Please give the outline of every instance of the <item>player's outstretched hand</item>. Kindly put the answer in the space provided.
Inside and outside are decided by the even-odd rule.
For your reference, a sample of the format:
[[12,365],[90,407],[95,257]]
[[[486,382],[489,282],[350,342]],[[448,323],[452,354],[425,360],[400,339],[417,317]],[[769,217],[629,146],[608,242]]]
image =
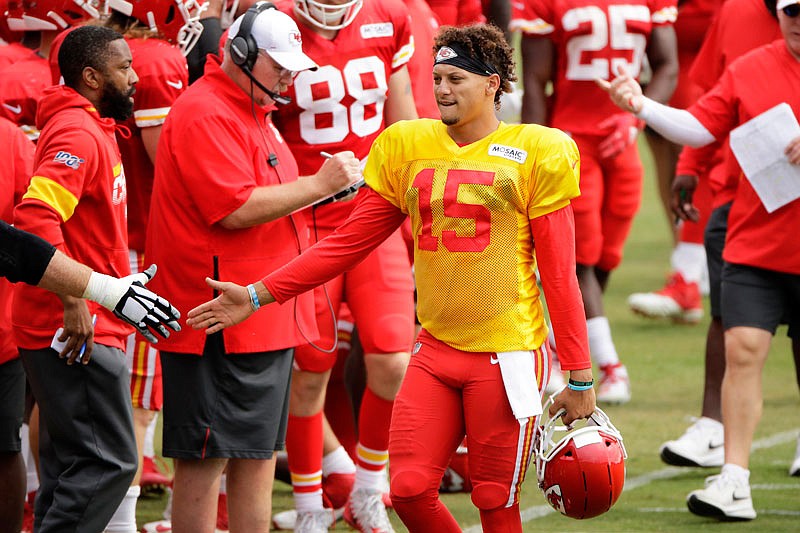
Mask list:
[[617,77],[610,81],[599,79],[595,79],[596,84],[601,88],[608,93],[613,102],[619,107],[624,110],[635,114],[640,112],[643,105],[644,99],[641,87],[637,81],[627,72],[625,68],[620,66]]
[[125,291],[111,310],[120,319],[134,326],[149,342],[154,343],[158,342],[155,332],[163,338],[168,338],[170,334],[167,327],[175,331],[181,331],[178,322],[181,313],[165,299],[144,287],[154,276],[158,267],[154,264],[143,272],[131,275],[120,279],[119,282],[127,285]]
[[250,299],[247,288],[234,283],[217,281],[206,277],[205,282],[221,294],[217,297],[196,307],[188,312],[187,324],[196,329],[205,329],[206,334],[212,334],[239,323],[249,317],[254,311],[250,303]]

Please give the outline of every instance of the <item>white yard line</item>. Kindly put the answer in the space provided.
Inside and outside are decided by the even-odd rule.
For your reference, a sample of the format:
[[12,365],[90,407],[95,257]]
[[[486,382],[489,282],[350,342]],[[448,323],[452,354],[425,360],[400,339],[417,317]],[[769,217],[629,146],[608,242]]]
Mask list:
[[[627,479],[623,492],[633,490],[648,485],[653,481],[672,478],[688,471],[686,468],[674,467],[665,467],[665,468]],[[798,427],[791,430],[782,432],[754,441],[751,450],[755,451],[769,448],[793,441],[798,437]],[[550,505],[540,505],[521,509],[522,523],[529,522],[556,512]],[[800,515],[800,512],[790,511],[779,511],[759,510],[758,513],[789,515]],[[482,528],[479,524],[463,528],[464,533],[482,533]],[[672,509],[662,508],[650,508],[654,509],[663,509],[663,511],[651,511],[654,512],[663,512],[672,511]],[[535,476],[534,471],[529,472]],[[682,513],[686,509],[681,509]]]

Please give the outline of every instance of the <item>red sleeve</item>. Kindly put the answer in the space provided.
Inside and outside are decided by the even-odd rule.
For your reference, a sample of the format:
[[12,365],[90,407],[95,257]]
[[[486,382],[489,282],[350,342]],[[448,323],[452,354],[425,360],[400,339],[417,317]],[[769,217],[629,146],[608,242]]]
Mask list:
[[568,206],[531,220],[531,225],[539,273],[558,349],[560,363],[563,370],[577,370],[591,368],[585,312],[576,274],[575,243],[575,227],[572,206]]
[[362,193],[364,196],[348,218],[334,233],[323,239],[286,265],[261,280],[278,303],[282,303],[297,295],[312,289],[324,283],[361,262],[368,254],[392,234],[406,220],[406,215],[380,195],[369,189]]
[[717,140],[704,146],[697,148],[686,146],[681,151],[676,168],[676,175],[688,175],[700,177],[707,176],[710,169],[718,163],[718,151],[722,144],[727,139]]

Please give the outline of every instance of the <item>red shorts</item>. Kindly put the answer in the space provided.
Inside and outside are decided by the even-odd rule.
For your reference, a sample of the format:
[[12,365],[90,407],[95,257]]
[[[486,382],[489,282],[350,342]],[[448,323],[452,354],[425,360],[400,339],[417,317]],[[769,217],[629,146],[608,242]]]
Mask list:
[[[508,507],[518,502],[519,492],[531,459],[532,441],[538,423],[537,419],[517,420],[513,415],[506,394],[498,364],[493,363],[496,354],[488,352],[464,352],[448,346],[422,330],[419,335],[401,388],[395,400],[391,421],[389,446],[391,487],[400,497],[404,488],[425,483],[429,490],[438,490],[439,484],[452,455],[466,434],[470,480],[473,488],[472,501],[490,502],[480,508]],[[550,359],[546,352],[546,346],[532,352],[535,364],[538,389],[541,393],[549,377]]]
[[624,245],[641,202],[643,175],[643,170],[636,143],[631,144],[620,154],[612,158],[601,159],[597,147],[604,137],[575,134],[573,138],[578,146],[581,156],[580,196],[572,200],[576,231],[576,262],[581,265],[594,266],[606,271],[614,270],[621,262]]
[[[126,358],[131,377],[130,389],[133,407],[156,411],[161,411],[163,404],[163,393],[161,365],[158,350],[136,332],[128,337],[126,345]],[[143,271],[143,254],[132,250],[129,253],[131,272],[136,273]]]
[[[364,354],[406,352],[410,351],[414,333],[414,284],[405,244],[399,229],[375,250],[359,265],[334,279],[315,290],[315,302],[320,339],[314,343],[322,349],[332,348],[337,331],[331,309],[338,311],[342,302],[346,302],[351,312],[358,331],[359,338]],[[333,368],[337,356],[336,352],[327,354],[309,344],[295,349],[295,366],[301,370],[315,372],[323,372]],[[322,238],[326,235],[320,230],[318,238]]]

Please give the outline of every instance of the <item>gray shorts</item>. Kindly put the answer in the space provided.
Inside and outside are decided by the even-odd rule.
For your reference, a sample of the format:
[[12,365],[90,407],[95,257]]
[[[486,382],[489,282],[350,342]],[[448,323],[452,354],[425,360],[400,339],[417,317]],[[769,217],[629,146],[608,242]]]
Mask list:
[[725,262],[722,273],[721,298],[722,319],[724,330],[738,326],[759,328],[774,334],[778,325],[782,323],[789,323],[789,336],[795,339],[800,331],[800,275],[784,273]]
[[202,358],[192,354],[161,352],[164,393],[163,455],[183,459],[228,458],[271,459],[274,452],[284,448],[288,415],[289,388],[293,358],[293,349],[265,352],[238,354],[225,354],[222,334],[218,333],[207,337]]
[[722,255],[728,227],[728,216],[732,203],[730,202],[713,210],[706,225],[704,239],[709,277],[710,292],[709,297],[712,317],[721,317],[720,292],[723,264]]
[[17,358],[0,365],[0,453],[7,452],[21,452],[20,432],[23,421],[25,394],[25,376],[21,360]]

